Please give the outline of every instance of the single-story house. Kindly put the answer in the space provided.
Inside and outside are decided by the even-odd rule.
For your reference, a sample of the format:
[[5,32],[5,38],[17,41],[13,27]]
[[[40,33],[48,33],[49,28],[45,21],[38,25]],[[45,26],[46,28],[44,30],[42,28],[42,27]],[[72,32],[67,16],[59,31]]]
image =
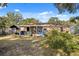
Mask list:
[[11,27],[7,29],[8,32],[12,34],[13,33],[20,35],[30,35],[34,36],[32,35],[38,36],[42,36],[47,32],[52,30],[53,29],[57,29],[58,31],[65,32],[70,32],[70,27],[65,25],[54,24],[46,23],[40,23],[34,24],[30,23],[32,24],[20,25],[15,25],[9,26]]

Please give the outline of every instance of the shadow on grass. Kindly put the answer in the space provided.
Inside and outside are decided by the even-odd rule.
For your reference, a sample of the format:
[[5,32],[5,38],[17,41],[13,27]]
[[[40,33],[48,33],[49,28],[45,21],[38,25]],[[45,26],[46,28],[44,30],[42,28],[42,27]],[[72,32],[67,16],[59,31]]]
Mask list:
[[[25,55],[25,52],[29,52],[28,51],[31,47],[32,44],[30,40],[26,41],[28,40],[0,40],[0,54],[1,56],[8,55]],[[29,55],[30,54],[28,54],[28,55]],[[27,53],[26,53],[26,54],[27,54]]]
[[37,48],[39,47],[34,47],[33,49],[32,44],[32,40],[0,40],[0,56],[27,56],[32,55],[30,56],[34,56],[38,55],[36,56],[41,55],[40,52],[41,50]]

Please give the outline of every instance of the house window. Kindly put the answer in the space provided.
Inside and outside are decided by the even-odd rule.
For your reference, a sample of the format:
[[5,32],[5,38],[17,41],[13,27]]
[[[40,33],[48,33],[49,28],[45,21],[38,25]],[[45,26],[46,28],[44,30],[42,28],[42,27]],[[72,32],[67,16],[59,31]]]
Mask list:
[[27,27],[27,31],[29,31],[29,27]]

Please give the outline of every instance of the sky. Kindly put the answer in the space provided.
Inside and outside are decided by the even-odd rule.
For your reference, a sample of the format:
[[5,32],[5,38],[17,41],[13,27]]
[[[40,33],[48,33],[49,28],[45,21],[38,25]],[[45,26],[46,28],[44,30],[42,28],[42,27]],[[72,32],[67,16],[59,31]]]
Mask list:
[[60,15],[57,9],[54,5],[53,3],[9,3],[7,7],[6,7],[1,8],[0,6],[0,16],[4,16],[5,15],[10,11],[14,12],[18,12],[22,14],[24,18],[35,18],[40,21],[43,22],[47,22],[48,21],[50,17],[57,17],[61,20],[69,20],[70,17],[75,16],[79,16],[79,11],[78,11],[74,14],[70,14],[67,12],[65,12],[61,14]]

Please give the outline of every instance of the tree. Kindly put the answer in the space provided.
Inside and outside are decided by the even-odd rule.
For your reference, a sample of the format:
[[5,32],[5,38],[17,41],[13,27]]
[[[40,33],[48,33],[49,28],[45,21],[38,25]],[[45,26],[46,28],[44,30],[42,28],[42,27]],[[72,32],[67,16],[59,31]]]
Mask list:
[[5,33],[6,28],[7,28],[13,25],[17,25],[17,24],[21,19],[22,21],[22,15],[19,13],[9,12],[8,11],[7,16],[4,16],[0,17],[0,29],[2,29],[2,34],[6,34]]
[[8,21],[10,21],[9,25],[10,24],[11,25],[15,25],[16,23],[15,15],[14,12],[8,12],[7,15]]
[[70,13],[75,13],[77,10],[79,5],[76,3],[57,3],[53,4],[55,5],[59,12],[60,13],[64,13],[62,12],[68,11]]
[[71,23],[75,23],[75,24],[79,23],[79,16],[75,16],[77,17],[70,17],[69,22]]
[[[76,43],[73,39],[74,36],[68,33],[59,32],[56,30],[52,30],[51,32],[47,33],[47,34],[41,42],[41,46],[45,48],[50,48],[51,49],[55,51],[51,53],[55,54],[54,53],[56,54],[54,55],[58,55],[59,54],[60,56],[60,52],[62,49],[63,53],[66,53],[64,54],[69,56],[71,53],[71,52],[75,51],[75,49],[79,48],[77,42]],[[48,47],[46,47],[46,46],[47,46]],[[45,50],[45,52],[46,52],[46,51]]]
[[51,17],[48,21],[48,23],[53,23],[59,20],[58,19],[57,17]]
[[20,22],[23,18],[21,14],[18,12],[16,12],[15,15],[16,23]]
[[20,21],[18,24],[23,25],[29,24],[30,23],[31,23],[35,24],[40,22],[34,18],[27,18],[25,19]]
[[48,21],[48,23],[57,24],[62,24],[64,22],[60,20],[59,21],[58,17],[51,17]]
[[6,28],[9,23],[8,22],[5,17],[0,17],[0,29],[2,29],[2,33],[3,35],[6,34],[5,31]]
[[7,14],[7,18],[10,23],[9,22],[10,26],[13,25],[17,25],[17,23],[23,19],[21,14],[20,13],[8,12]]
[[7,3],[0,3],[0,6],[3,7],[7,6]]
[[72,23],[76,23],[75,17],[70,17],[69,22]]
[[75,17],[76,21],[79,21],[79,16],[77,16]]

